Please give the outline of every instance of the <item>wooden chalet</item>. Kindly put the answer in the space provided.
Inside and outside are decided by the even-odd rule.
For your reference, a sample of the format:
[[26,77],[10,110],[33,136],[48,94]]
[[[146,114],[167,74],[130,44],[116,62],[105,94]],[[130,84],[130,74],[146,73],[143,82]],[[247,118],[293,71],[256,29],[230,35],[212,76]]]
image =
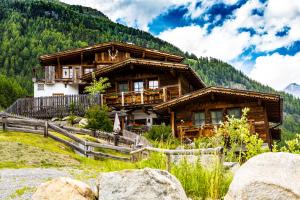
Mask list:
[[129,128],[137,125],[150,126],[164,122],[171,125],[174,135],[181,137],[187,137],[191,138],[211,135],[214,126],[225,120],[225,116],[233,114],[238,118],[241,114],[241,108],[250,107],[249,122],[264,141],[269,143],[280,137],[280,131],[276,128],[282,122],[282,99],[277,95],[215,87],[206,87],[200,77],[187,65],[182,63],[183,57],[150,49],[139,47],[135,45],[115,42],[109,42],[88,47],[75,49],[41,56],[39,61],[45,70],[45,79],[34,79],[34,97],[42,98],[48,96],[79,95],[83,94],[85,86],[89,85],[94,77],[108,77],[111,86],[105,93],[100,96],[100,104],[106,104],[113,110],[123,113],[122,124],[123,128]]

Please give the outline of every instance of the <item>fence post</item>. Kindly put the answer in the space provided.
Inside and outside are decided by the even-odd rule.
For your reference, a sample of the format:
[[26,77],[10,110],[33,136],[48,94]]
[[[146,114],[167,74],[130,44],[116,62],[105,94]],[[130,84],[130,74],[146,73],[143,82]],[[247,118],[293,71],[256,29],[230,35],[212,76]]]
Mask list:
[[166,102],[167,100],[167,96],[165,95],[167,95],[166,91],[166,87],[163,87],[163,102]]
[[166,168],[169,173],[171,170],[171,155],[168,153],[166,153],[166,158],[167,156],[166,163]]
[[4,115],[2,118],[2,128],[4,132],[7,131],[7,119]]
[[100,94],[101,101],[100,99],[101,103],[101,107],[103,107],[104,102],[102,101],[104,101],[103,94]]
[[123,107],[125,103],[124,98],[124,92],[121,92],[121,103]]
[[48,121],[45,122],[44,131],[44,137],[46,137],[47,139],[48,135]]
[[141,104],[144,104],[144,93],[143,95],[144,92],[142,88],[141,93]]

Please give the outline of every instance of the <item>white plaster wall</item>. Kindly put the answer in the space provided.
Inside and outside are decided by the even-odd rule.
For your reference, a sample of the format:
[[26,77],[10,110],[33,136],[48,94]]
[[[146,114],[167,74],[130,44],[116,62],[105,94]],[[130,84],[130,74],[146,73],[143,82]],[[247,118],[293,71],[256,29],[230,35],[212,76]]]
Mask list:
[[44,84],[44,90],[38,90],[38,84],[43,84],[41,83],[34,83],[34,97],[40,97],[49,96],[53,96],[54,93],[60,93],[66,95],[74,95],[79,94],[78,85],[79,84],[71,84],[73,85],[67,84],[65,87],[65,84],[61,82],[57,82],[54,84]]

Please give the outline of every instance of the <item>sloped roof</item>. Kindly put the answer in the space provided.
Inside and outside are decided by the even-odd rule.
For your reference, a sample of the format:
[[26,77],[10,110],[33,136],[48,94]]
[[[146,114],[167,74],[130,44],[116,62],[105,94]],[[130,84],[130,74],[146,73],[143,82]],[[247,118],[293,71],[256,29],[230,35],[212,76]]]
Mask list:
[[154,108],[155,111],[163,111],[173,107],[188,103],[191,101],[201,98],[211,94],[217,94],[235,96],[247,98],[252,98],[266,102],[267,113],[269,118],[270,122],[278,123],[282,122],[282,118],[283,112],[282,107],[283,101],[280,95],[251,91],[234,89],[219,87],[207,87],[203,89],[201,89],[196,91],[171,100],[157,105]]
[[[110,65],[102,67],[98,69],[94,72],[96,76],[100,76],[105,75],[119,69],[131,66],[133,65],[139,67],[139,66],[155,68],[170,69],[170,70],[175,69],[176,71],[180,71],[184,74],[191,80],[195,82],[197,84],[202,87],[206,87],[204,83],[194,70],[192,69],[187,65],[179,63],[167,62],[150,60],[142,59],[126,59],[126,60]],[[87,73],[89,74],[84,74],[82,77],[83,80],[88,80],[92,79],[92,73]]]
[[181,62],[184,58],[184,57],[164,52],[158,51],[159,50],[150,49],[131,44],[118,42],[108,42],[106,43],[101,43],[86,47],[73,49],[59,52],[51,54],[48,54],[40,56],[40,57],[41,62],[57,59],[57,57],[61,57],[79,55],[86,52],[91,52],[103,49],[114,46],[114,47],[128,49],[134,52],[144,52],[149,55],[154,55],[163,57],[167,57],[173,61],[177,62]]

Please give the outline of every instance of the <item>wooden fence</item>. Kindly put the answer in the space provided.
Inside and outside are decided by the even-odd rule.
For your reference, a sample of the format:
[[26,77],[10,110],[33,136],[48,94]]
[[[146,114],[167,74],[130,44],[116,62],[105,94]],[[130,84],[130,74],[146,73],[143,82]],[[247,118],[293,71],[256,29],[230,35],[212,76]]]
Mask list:
[[[0,113],[0,122],[1,126],[4,131],[14,131],[25,132],[44,135],[45,138],[49,137],[68,146],[79,153],[88,157],[93,157],[108,158],[125,161],[131,161],[133,162],[138,161],[144,158],[148,158],[151,152],[156,152],[165,154],[167,158],[166,162],[167,170],[171,171],[171,155],[216,155],[221,162],[223,155],[223,148],[219,147],[217,148],[199,149],[177,150],[162,149],[146,146],[149,144],[139,137],[133,139],[133,135],[128,132],[122,136],[117,136],[113,134],[100,131],[93,131],[79,128],[63,126],[58,126],[57,124],[43,120],[32,119],[16,116],[18,117],[5,113]],[[109,142],[113,141],[113,143],[118,145],[107,144],[88,141],[76,136],[76,134],[86,134],[94,137],[103,139]],[[123,157],[95,151],[95,148],[107,149],[116,151],[129,156]],[[139,145],[140,141],[147,147],[140,148]],[[61,137],[62,134],[65,137]]]
[[[96,131],[96,135],[104,139],[113,140],[115,145],[115,140],[118,140],[118,146],[87,141],[77,136],[72,132],[63,127],[60,127],[54,123],[42,120],[30,119],[20,119],[9,117],[3,115],[0,119],[0,123],[2,127],[3,131],[14,131],[25,132],[44,135],[44,137],[49,137],[70,147],[74,150],[88,157],[94,157],[109,158],[126,161],[130,161],[129,157],[130,153],[134,148],[134,141],[125,137],[120,136],[116,137],[116,135],[108,133]],[[128,155],[128,157],[123,157],[104,153],[95,151],[94,148],[99,148],[113,150]],[[84,132],[88,133],[92,133],[92,131],[81,129],[83,133]],[[66,136],[61,138],[60,135]],[[62,139],[66,137],[68,139]]]
[[48,119],[54,117],[64,117],[69,115],[72,113],[78,116],[83,116],[88,108],[92,105],[101,104],[101,100],[100,95],[86,95],[75,95],[53,96],[47,97],[25,98],[21,98],[14,102],[6,111],[8,113],[19,115],[27,117],[43,119]]

